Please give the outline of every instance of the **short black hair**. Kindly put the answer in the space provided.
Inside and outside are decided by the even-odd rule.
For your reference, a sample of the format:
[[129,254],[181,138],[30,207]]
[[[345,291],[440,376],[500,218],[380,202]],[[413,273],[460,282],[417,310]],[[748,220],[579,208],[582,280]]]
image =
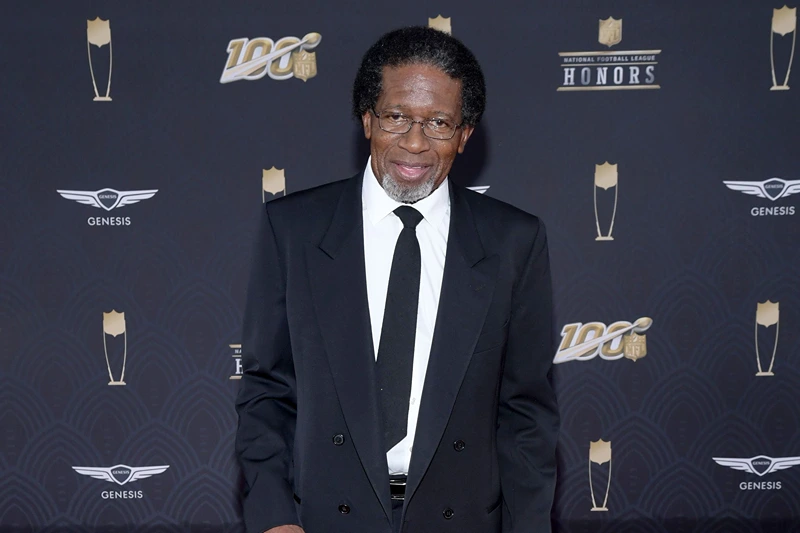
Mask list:
[[475,126],[480,120],[485,108],[485,83],[483,74],[479,64],[473,53],[459,40],[444,32],[423,26],[414,26],[394,30],[385,34],[366,52],[356,75],[353,88],[353,114],[359,120],[367,112],[373,109],[381,93],[383,71],[384,67],[396,67],[414,64],[423,64],[436,67],[452,78],[461,82],[462,118],[464,124]]

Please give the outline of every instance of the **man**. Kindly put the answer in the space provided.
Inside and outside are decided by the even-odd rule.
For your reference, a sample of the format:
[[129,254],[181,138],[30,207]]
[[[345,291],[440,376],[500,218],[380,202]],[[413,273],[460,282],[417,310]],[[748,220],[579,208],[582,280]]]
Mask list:
[[483,113],[485,102],[484,78],[473,54],[461,43],[447,34],[427,28],[407,28],[387,33],[366,53],[354,83],[354,110],[370,143],[371,156],[362,174],[267,203],[254,258],[244,325],[242,383],[237,403],[239,419],[236,448],[245,478],[243,510],[248,533],[453,533],[549,532],[555,477],[555,450],[558,427],[557,403],[548,378],[552,354],[551,286],[544,228],[536,217],[453,184],[447,177],[457,153],[461,153]]

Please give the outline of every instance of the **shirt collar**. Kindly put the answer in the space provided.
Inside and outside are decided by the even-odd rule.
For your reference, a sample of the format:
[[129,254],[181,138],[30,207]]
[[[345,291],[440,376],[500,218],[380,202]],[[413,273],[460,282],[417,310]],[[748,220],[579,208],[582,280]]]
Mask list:
[[[403,204],[389,197],[379,183],[372,170],[370,157],[367,162],[362,187],[362,208],[373,225],[376,225],[398,207],[410,204]],[[426,221],[437,228],[450,207],[450,202],[448,177],[428,196],[411,205],[421,213]]]

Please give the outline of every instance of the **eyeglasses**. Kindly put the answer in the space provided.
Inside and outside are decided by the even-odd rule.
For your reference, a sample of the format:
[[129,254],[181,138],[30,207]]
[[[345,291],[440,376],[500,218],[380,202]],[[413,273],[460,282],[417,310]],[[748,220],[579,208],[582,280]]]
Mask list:
[[453,137],[457,129],[463,125],[463,122],[455,125],[451,119],[440,117],[431,118],[420,121],[414,120],[407,116],[395,111],[385,111],[379,114],[373,108],[372,112],[379,119],[379,127],[384,131],[396,134],[406,134],[412,127],[416,123],[420,124],[424,135],[429,138],[439,140],[449,140]]

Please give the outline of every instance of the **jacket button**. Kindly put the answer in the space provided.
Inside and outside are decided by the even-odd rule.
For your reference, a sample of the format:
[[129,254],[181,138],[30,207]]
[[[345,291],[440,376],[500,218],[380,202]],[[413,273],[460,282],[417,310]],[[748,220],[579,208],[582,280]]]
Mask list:
[[443,515],[445,519],[450,520],[454,516],[454,512],[452,509],[448,508],[447,508],[443,511]]
[[465,442],[462,440],[458,440],[453,443],[453,444],[455,451],[460,452],[464,450],[466,446]]
[[345,441],[344,435],[340,434],[335,434],[332,440],[333,440],[334,445],[339,446],[343,445]]
[[350,508],[349,506],[345,504],[342,504],[338,506],[338,509],[341,514],[349,514],[350,510]]

